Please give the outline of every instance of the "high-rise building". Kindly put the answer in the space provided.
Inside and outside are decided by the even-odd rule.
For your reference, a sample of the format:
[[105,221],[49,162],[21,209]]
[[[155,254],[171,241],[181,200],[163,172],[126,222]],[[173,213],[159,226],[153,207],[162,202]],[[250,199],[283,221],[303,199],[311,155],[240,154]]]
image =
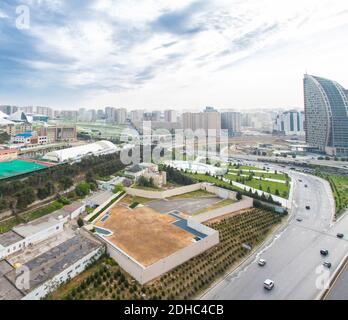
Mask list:
[[291,111],[281,112],[276,115],[274,126],[274,132],[279,133],[281,133],[287,135],[303,135],[305,134],[304,127],[305,118],[305,114],[303,111],[289,110]]
[[72,110],[63,110],[59,112],[59,118],[67,120],[75,121],[75,123],[78,119],[78,111]]
[[348,155],[348,98],[345,90],[341,85],[334,81],[306,74],[304,77],[304,90],[305,112],[306,121],[305,122],[306,140],[309,145],[331,155]]
[[152,121],[160,121],[161,119],[162,114],[161,111],[152,111],[151,120]]
[[97,119],[100,120],[104,119],[105,117],[104,111],[100,109],[98,110],[97,111]]
[[241,131],[241,114],[238,112],[222,112],[221,115],[221,128],[227,130],[228,130],[228,134],[229,136],[233,136],[240,135]]
[[177,121],[177,112],[174,110],[165,110],[164,114],[164,118],[165,122],[176,123]]
[[132,122],[136,122],[143,121],[144,117],[144,115],[145,111],[143,110],[132,110],[130,114],[130,119]]
[[20,109],[17,106],[3,105],[1,106],[0,107],[0,111],[5,113],[5,114],[9,115],[18,111]]
[[36,113],[40,115],[43,115],[48,116],[51,120],[53,117],[53,110],[51,108],[47,107],[45,107],[37,106],[35,110]]
[[115,109],[115,120],[117,124],[121,124],[122,125],[126,123],[127,119],[127,110],[123,108],[118,108],[120,109]]
[[220,113],[216,112],[204,112],[194,113],[186,112],[188,113],[184,113],[182,117],[183,127],[184,130],[190,129],[194,131],[198,130],[199,129],[204,129],[207,133],[207,130],[212,129],[216,130],[218,136],[219,132],[220,134],[221,126],[221,117]]
[[113,122],[115,119],[115,114],[114,110],[116,110],[112,107],[106,107],[105,110],[105,115],[106,121],[111,122]]

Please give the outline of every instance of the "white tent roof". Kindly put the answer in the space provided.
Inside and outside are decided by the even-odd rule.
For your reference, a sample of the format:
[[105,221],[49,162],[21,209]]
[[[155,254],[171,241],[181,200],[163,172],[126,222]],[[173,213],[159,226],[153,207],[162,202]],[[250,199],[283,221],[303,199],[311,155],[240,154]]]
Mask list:
[[9,116],[9,120],[17,122],[27,122],[28,119],[27,118],[26,114],[22,111],[18,111],[14,113]]
[[0,116],[0,125],[4,125],[15,124],[15,123],[5,118],[1,118]]
[[118,149],[111,141],[99,141],[94,143],[75,147],[59,150],[54,151],[46,154],[43,158],[52,161],[63,162],[69,160],[78,159],[85,156],[90,155],[96,155],[108,152],[117,151]]
[[5,117],[5,119],[9,118],[9,115],[5,114],[4,112],[0,111],[0,119],[4,119]]

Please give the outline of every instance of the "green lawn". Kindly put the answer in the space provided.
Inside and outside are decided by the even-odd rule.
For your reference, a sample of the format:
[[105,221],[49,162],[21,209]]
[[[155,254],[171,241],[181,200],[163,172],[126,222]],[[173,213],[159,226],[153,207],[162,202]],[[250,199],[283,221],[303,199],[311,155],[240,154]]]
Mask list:
[[249,166],[242,165],[238,166],[233,166],[229,167],[230,169],[245,170],[249,171],[252,170],[262,170],[264,169],[253,166]]
[[[273,179],[286,181],[291,179],[284,174],[276,173],[269,173],[265,171],[266,172],[260,173],[262,172],[252,172],[254,176],[260,177]],[[245,175],[250,175],[251,173],[250,171],[242,170],[242,174]],[[231,173],[233,173],[237,174],[239,172],[237,171],[231,171]]]
[[346,176],[339,176],[331,175],[327,178],[330,183],[334,195],[336,206],[336,215],[339,216],[343,213],[348,204],[348,177]]
[[[283,183],[270,181],[255,179],[250,180],[252,181],[248,181],[246,178],[245,180],[240,182],[241,183],[254,188],[271,194],[280,196],[284,198],[288,198],[290,189],[290,185],[287,185]],[[230,180],[238,182],[237,181],[237,179],[241,179],[244,177],[239,177],[235,175],[228,174],[224,176],[224,177]],[[277,194],[277,190],[279,191]]]

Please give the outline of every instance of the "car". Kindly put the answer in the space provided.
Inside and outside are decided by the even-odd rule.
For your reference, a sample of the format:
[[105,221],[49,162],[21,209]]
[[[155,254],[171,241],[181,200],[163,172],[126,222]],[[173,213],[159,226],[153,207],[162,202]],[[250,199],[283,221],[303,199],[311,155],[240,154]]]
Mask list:
[[340,239],[344,238],[344,234],[340,233],[337,233],[337,238],[341,238]]
[[266,260],[262,259],[259,259],[258,264],[258,265],[263,267],[264,266],[266,265]]
[[274,287],[274,281],[270,279],[266,279],[264,282],[264,288],[268,290],[272,290]]
[[296,219],[298,222],[302,222],[304,220],[302,218],[298,218]]
[[301,178],[300,180],[299,178],[299,182],[302,182]]
[[310,210],[310,206],[308,204],[306,207],[307,210]]
[[323,267],[324,266],[330,269],[331,267],[331,263],[326,261],[323,263]]
[[308,185],[306,183],[305,188],[308,188]]
[[324,256],[327,256],[329,254],[328,250],[324,249],[322,249],[321,251],[320,249],[320,254]]

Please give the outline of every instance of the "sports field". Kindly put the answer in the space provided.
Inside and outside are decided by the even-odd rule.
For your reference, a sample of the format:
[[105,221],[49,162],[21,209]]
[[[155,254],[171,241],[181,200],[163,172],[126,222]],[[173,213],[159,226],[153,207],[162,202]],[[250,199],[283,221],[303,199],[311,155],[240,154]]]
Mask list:
[[14,176],[30,172],[46,168],[47,166],[40,164],[32,162],[29,162],[21,160],[14,160],[12,161],[0,162],[0,179],[3,179]]

